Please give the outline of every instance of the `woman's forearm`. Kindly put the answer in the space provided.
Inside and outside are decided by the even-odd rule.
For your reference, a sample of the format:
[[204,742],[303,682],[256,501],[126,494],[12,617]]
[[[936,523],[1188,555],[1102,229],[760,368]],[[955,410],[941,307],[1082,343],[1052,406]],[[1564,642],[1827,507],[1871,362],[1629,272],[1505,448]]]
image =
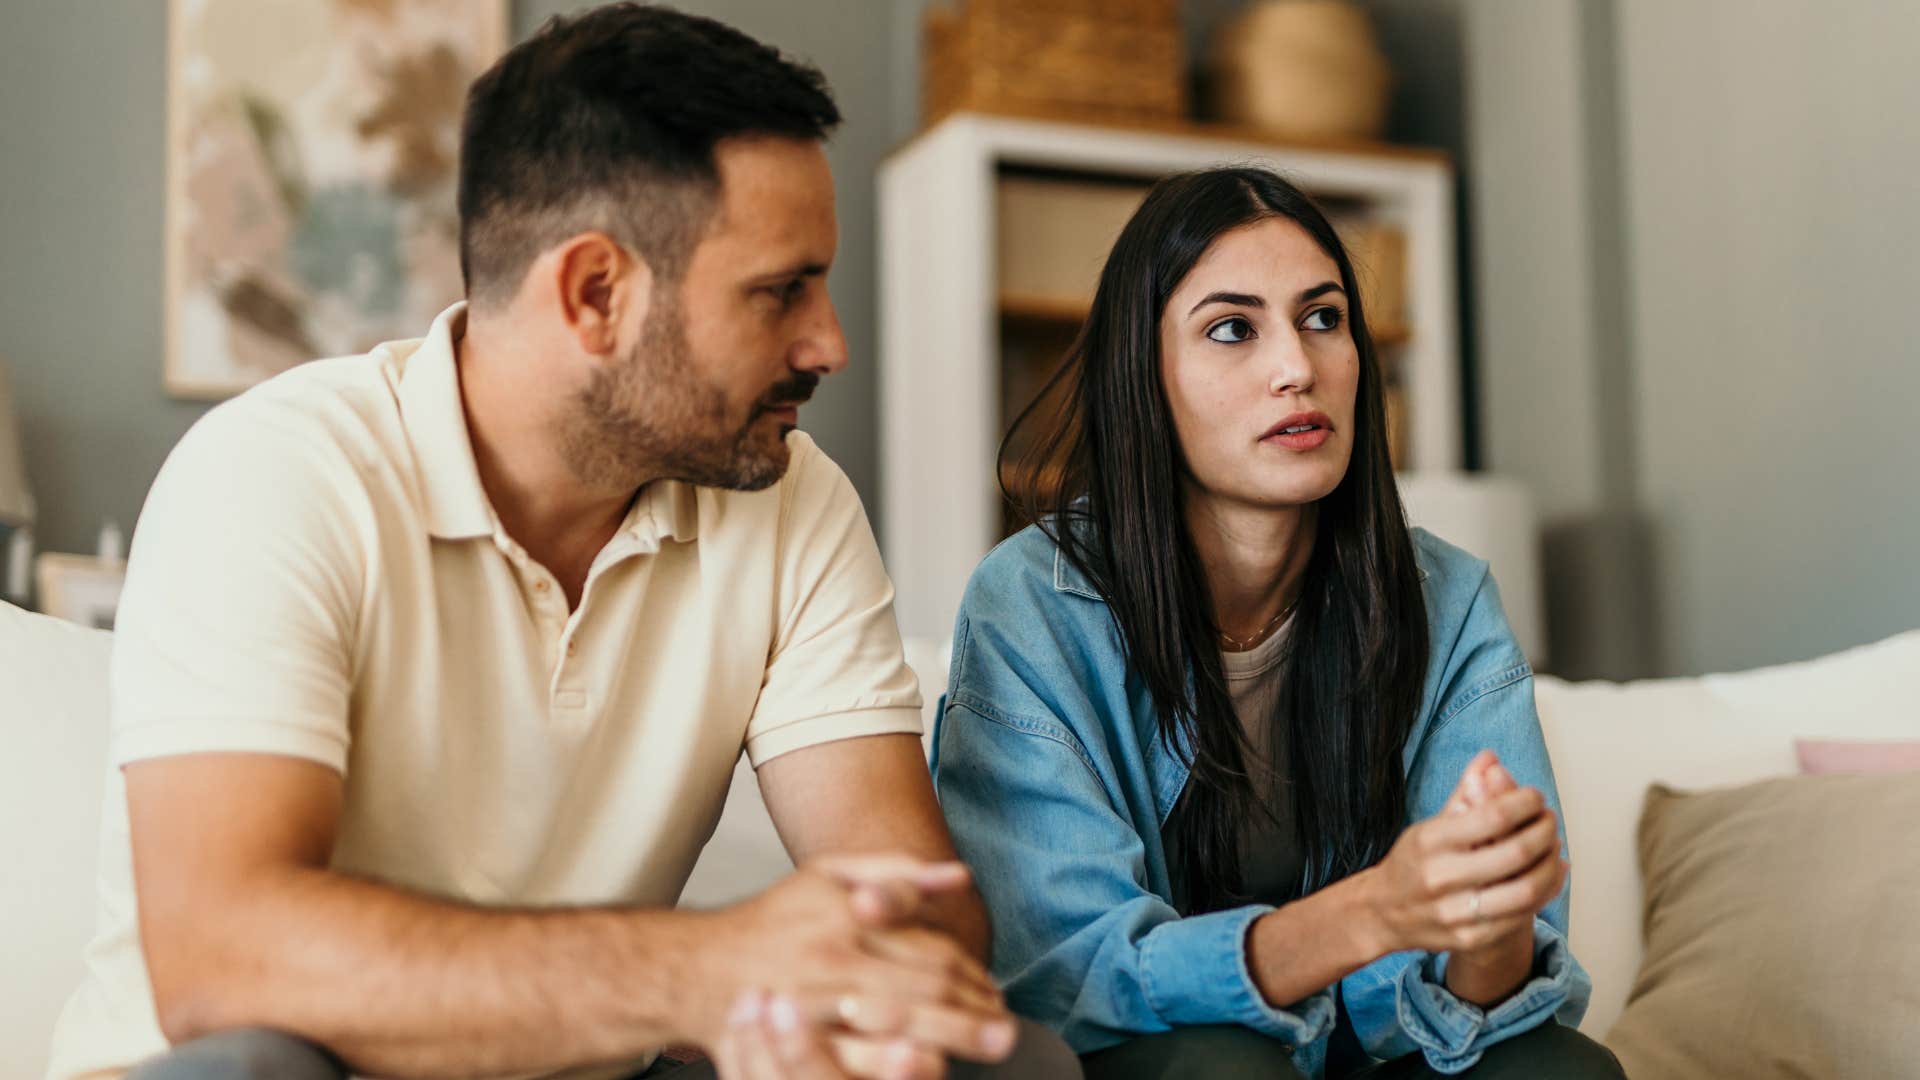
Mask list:
[[1533,968],[1533,932],[1530,924],[1523,932],[1517,932],[1481,949],[1450,954],[1445,979],[1447,988],[1455,997],[1488,1010],[1512,995],[1528,980]]
[[1265,914],[1252,925],[1247,942],[1249,968],[1263,997],[1275,1008],[1288,1007],[1328,987],[1391,951],[1385,947],[1364,894],[1371,871],[1364,871]]

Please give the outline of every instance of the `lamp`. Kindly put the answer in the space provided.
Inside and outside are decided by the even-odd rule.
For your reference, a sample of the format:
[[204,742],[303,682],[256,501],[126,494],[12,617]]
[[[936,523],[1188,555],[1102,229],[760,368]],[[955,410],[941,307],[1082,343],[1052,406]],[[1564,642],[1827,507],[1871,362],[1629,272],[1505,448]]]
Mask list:
[[1410,524],[1424,529],[1486,561],[1498,585],[1507,618],[1526,657],[1537,667],[1545,663],[1547,651],[1539,546],[1533,509],[1527,492],[1519,483],[1485,475],[1460,472],[1400,473],[1396,479]]
[[31,527],[36,517],[36,507],[27,481],[19,431],[5,364],[0,361],[0,524],[15,527],[0,565],[5,567],[4,596],[19,603],[25,603],[32,555]]

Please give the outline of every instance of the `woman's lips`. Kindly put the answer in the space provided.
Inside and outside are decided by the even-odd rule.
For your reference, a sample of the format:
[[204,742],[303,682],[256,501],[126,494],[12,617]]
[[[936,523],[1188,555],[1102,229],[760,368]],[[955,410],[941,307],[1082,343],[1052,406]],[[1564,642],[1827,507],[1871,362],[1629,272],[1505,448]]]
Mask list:
[[1314,450],[1325,444],[1331,437],[1332,433],[1328,428],[1317,427],[1310,430],[1293,434],[1277,433],[1266,437],[1261,441],[1265,444],[1278,446],[1291,451],[1302,452]]
[[1290,450],[1301,452],[1314,450],[1325,444],[1332,434],[1332,425],[1329,417],[1318,411],[1304,411],[1288,415],[1270,428],[1261,441]]

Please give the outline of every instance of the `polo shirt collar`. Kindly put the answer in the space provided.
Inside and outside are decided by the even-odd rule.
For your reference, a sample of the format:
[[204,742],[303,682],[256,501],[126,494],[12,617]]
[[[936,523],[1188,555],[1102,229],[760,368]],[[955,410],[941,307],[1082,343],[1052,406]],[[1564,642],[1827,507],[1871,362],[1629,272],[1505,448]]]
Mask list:
[[457,540],[490,536],[494,530],[494,514],[480,480],[465,417],[454,343],[466,333],[467,305],[461,301],[437,317],[424,340],[407,360],[400,379],[399,396],[403,423],[414,454],[418,483],[423,494],[430,534],[436,539]]
[[645,545],[657,549],[662,541],[669,538],[678,542],[690,542],[698,536],[698,519],[697,488],[683,482],[663,479],[650,482],[641,492],[623,527],[628,534]]
[[[405,365],[399,391],[403,421],[413,450],[419,485],[424,495],[430,534],[438,540],[461,540],[493,536],[498,520],[480,481],[464,411],[455,345],[466,329],[467,305],[461,301],[441,314]],[[650,482],[635,499],[621,527],[621,532],[645,550],[656,550],[666,538],[688,543],[698,536],[697,490],[691,485],[670,479]]]

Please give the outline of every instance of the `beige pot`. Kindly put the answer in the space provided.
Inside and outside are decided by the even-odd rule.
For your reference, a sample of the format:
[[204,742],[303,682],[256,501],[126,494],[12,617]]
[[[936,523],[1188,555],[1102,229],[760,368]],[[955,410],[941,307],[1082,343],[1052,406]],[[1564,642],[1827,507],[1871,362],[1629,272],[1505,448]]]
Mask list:
[[1216,30],[1209,50],[1213,113],[1221,120],[1256,127],[1284,137],[1308,139],[1378,138],[1384,133],[1392,75],[1365,11],[1344,0],[1264,0]]

